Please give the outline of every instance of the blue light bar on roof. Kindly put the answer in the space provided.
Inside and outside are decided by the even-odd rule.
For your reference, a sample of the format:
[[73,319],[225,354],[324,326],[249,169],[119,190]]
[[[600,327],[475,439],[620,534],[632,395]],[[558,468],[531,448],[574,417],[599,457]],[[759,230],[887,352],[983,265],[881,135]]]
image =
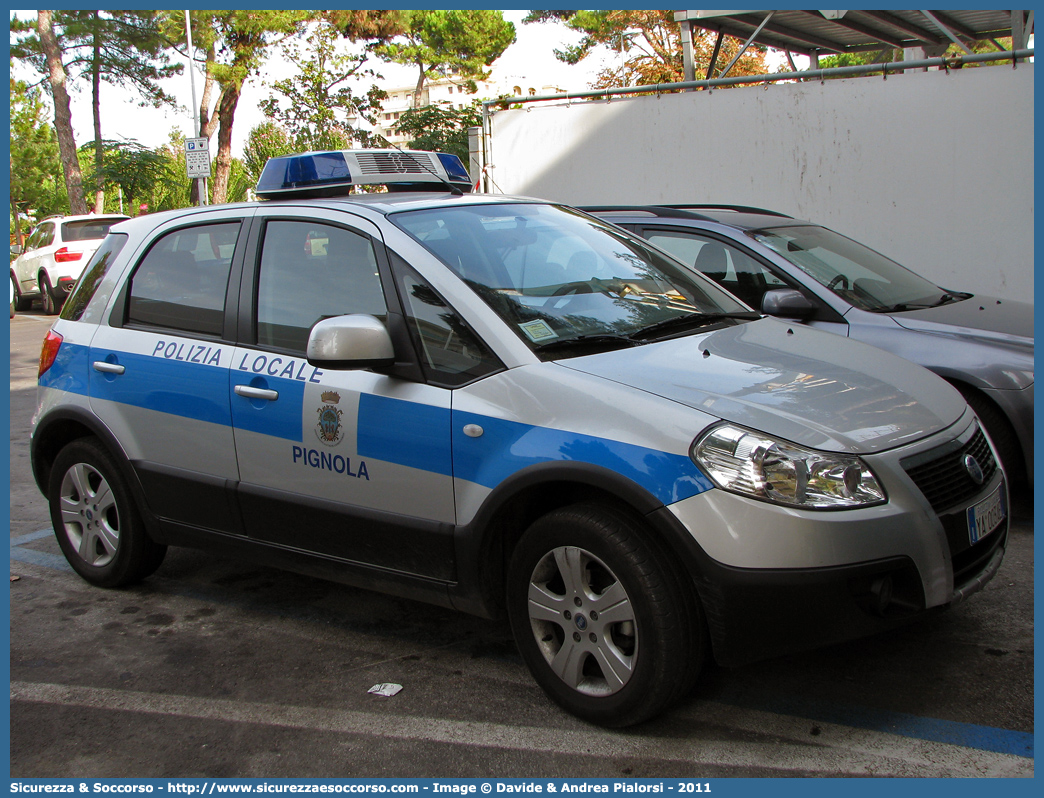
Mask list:
[[350,193],[352,186],[371,185],[386,185],[390,191],[433,191],[455,189],[465,192],[471,191],[471,180],[461,160],[455,155],[422,151],[378,150],[350,150],[346,151],[316,152],[271,158],[266,164],[256,187],[256,194],[263,199],[341,196]]

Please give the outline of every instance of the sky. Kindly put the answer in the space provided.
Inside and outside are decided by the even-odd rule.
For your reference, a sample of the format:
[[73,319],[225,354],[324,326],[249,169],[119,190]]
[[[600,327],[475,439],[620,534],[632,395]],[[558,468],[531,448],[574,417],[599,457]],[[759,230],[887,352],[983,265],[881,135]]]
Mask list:
[[[567,90],[584,90],[604,63],[602,58],[590,57],[577,66],[568,66],[554,59],[553,49],[578,42],[579,35],[558,24],[521,24],[526,10],[507,10],[502,13],[515,25],[517,39],[494,65],[495,75],[518,76],[519,82],[538,87],[551,83]],[[186,136],[193,134],[191,81],[186,70],[181,76],[162,82],[163,88],[178,99],[181,109],[141,107],[124,92],[107,84],[102,85],[102,134],[105,139],[131,139],[151,148],[162,146],[169,141],[171,129],[176,129]],[[295,67],[276,52],[271,55],[260,76],[249,81],[245,87],[238,105],[233,128],[233,156],[241,157],[249,130],[266,120],[258,105],[271,93],[263,84],[293,75]],[[73,123],[78,146],[94,139],[89,85],[84,81],[70,82]],[[386,78],[379,83],[385,88],[414,86],[418,76],[414,69],[375,61],[372,66]],[[38,79],[15,64],[12,70],[13,76],[28,80]],[[202,96],[203,75],[197,71],[195,80],[197,97]],[[35,18],[35,11],[11,11],[21,19]]]

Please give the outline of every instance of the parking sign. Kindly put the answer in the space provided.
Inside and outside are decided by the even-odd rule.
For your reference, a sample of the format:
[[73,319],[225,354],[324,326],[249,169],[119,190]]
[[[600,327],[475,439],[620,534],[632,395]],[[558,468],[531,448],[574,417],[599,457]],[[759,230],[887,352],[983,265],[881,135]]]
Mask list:
[[190,179],[199,178],[210,178],[211,172],[209,150],[209,142],[207,138],[191,138],[185,140],[185,152],[187,175]]

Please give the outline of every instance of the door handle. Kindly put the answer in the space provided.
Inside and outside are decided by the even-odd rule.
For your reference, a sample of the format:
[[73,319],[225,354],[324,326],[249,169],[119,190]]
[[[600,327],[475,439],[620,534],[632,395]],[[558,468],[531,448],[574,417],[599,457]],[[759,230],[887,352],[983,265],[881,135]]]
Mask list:
[[238,395],[250,399],[260,399],[274,401],[278,399],[279,394],[277,390],[258,388],[247,385],[235,385],[234,392]]
[[119,364],[102,361],[96,361],[92,364],[94,369],[99,372],[119,375],[125,373],[125,367]]

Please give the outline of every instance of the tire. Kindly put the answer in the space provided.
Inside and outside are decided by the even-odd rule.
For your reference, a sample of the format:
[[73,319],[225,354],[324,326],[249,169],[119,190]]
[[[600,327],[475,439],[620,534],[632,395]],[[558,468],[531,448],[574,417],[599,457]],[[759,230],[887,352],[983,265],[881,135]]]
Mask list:
[[152,574],[161,565],[167,547],[156,543],[148,535],[125,479],[111,454],[96,439],[87,437],[70,442],[56,457],[50,474],[48,494],[51,519],[59,545],[72,568],[89,583],[104,587],[119,587],[137,582]]
[[1027,481],[1027,476],[1021,448],[1017,435],[1005,415],[989,400],[973,389],[958,384],[958,389],[979,418],[994,446],[1010,483],[1021,486]]
[[12,274],[11,278],[14,291],[13,310],[21,312],[31,309],[32,298],[25,298],[22,294],[17,278]]
[[533,676],[550,698],[577,717],[603,726],[624,727],[647,720],[691,691],[707,646],[705,626],[693,588],[641,524],[620,510],[592,504],[578,504],[552,512],[533,523],[516,546],[508,569],[506,605],[516,643]]
[[56,315],[59,311],[59,305],[55,298],[50,282],[46,272],[40,272],[38,283],[42,304],[42,308],[45,315]]

